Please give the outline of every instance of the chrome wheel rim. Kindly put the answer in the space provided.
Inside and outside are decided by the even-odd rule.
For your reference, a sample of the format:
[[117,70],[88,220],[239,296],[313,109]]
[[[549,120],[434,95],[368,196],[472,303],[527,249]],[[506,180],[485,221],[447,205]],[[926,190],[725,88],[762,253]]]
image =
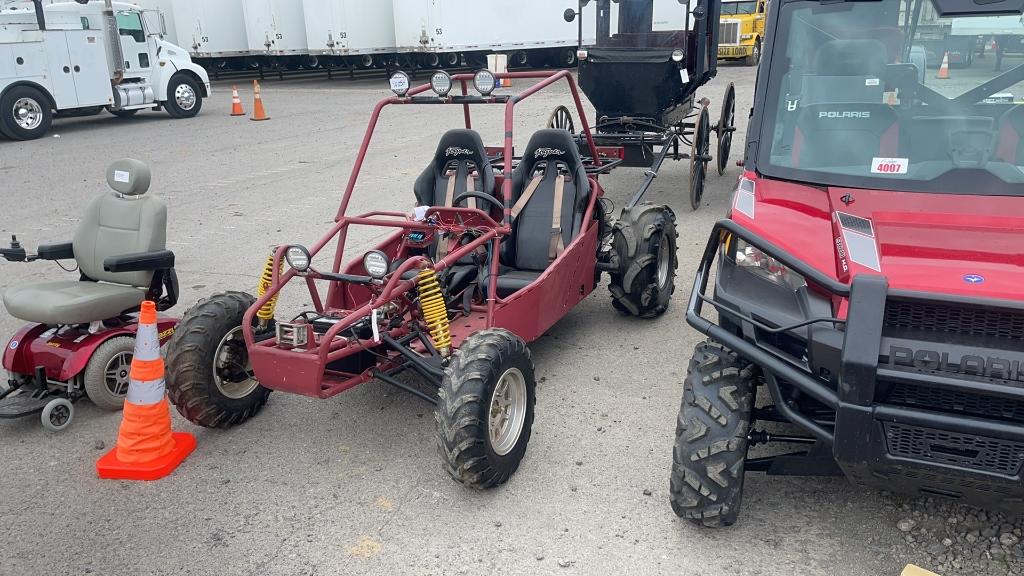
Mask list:
[[242,328],[239,326],[227,333],[221,340],[216,350],[214,357],[213,375],[215,384],[219,392],[224,396],[231,399],[241,399],[246,397],[259,386],[259,382],[255,378],[242,333]]
[[499,379],[491,396],[490,407],[488,414],[488,424],[489,438],[493,451],[500,456],[505,456],[515,447],[521,435],[525,422],[527,399],[527,392],[524,374],[517,368],[509,368]]
[[183,83],[178,85],[175,91],[175,103],[183,110],[191,110],[195,105],[197,100],[195,91],[190,85]]
[[126,396],[130,383],[130,370],[133,353],[128,352],[120,352],[108,361],[104,371],[104,380],[106,388],[112,395],[120,398]]
[[668,249],[668,236],[663,234],[659,243],[658,266],[657,272],[659,289],[666,289],[671,271],[671,255]]
[[35,130],[43,123],[43,110],[40,104],[36,100],[26,97],[16,100],[13,107],[13,116],[16,124],[21,128],[27,130]]

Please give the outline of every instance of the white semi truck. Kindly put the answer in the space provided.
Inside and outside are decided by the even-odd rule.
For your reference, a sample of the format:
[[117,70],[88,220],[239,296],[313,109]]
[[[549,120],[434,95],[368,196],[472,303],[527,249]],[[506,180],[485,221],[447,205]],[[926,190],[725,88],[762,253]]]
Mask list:
[[162,29],[152,29],[164,20],[158,13],[148,15],[137,6],[120,2],[79,0],[43,6],[41,0],[22,1],[0,0],[0,133],[14,140],[27,140],[41,137],[49,130],[54,114],[78,115],[95,113],[106,109],[118,116],[130,116],[143,109],[164,109],[173,118],[189,118],[199,113],[203,99],[210,94],[209,78],[205,70],[192,62],[187,50],[162,40]]

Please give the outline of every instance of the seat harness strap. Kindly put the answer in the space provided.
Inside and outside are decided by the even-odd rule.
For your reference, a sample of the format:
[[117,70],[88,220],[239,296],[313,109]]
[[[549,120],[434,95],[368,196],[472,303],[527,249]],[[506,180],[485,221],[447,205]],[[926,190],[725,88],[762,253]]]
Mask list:
[[544,174],[542,173],[534,177],[520,198],[511,209],[511,219],[515,220],[538,189],[544,178]]
[[557,174],[554,195],[554,201],[552,221],[551,238],[549,250],[549,261],[554,261],[565,249],[564,241],[561,224],[562,206],[564,193],[565,179],[565,175],[561,174]]

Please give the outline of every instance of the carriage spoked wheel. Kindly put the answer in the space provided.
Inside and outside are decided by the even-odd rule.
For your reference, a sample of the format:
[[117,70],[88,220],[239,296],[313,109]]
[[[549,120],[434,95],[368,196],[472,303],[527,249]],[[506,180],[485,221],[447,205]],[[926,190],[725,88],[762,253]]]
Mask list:
[[732,138],[735,131],[735,88],[733,83],[730,83],[727,88],[723,100],[721,115],[716,130],[718,142],[716,159],[718,174],[722,175],[727,168],[729,158],[731,151]]
[[547,128],[562,129],[569,131],[570,133],[574,133],[574,125],[571,113],[567,107],[563,106],[557,106],[552,112],[547,122]]
[[702,106],[695,123],[695,130],[692,141],[690,160],[690,174],[689,193],[692,210],[697,210],[700,206],[704,190],[704,185],[707,169],[707,165],[711,158],[709,154],[710,148],[710,134],[711,130],[707,106]]

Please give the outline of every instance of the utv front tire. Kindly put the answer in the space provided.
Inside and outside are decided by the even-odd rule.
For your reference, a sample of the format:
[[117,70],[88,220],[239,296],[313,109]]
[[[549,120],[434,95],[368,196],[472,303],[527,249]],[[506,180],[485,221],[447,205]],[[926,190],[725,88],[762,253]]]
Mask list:
[[677,235],[675,214],[668,207],[644,203],[631,209],[624,209],[620,218],[613,227],[613,250],[618,259],[618,270],[611,273],[609,288],[613,298],[613,305],[621,314],[653,319],[666,311],[675,288],[674,282],[677,265]]
[[719,344],[711,341],[697,345],[684,386],[684,393],[677,423],[670,488],[670,500],[674,513],[700,526],[711,527],[730,526],[736,522],[741,505],[748,438],[755,396],[755,367]]
[[519,467],[530,438],[534,414],[536,383],[531,355],[524,341],[506,330],[490,329],[474,333],[462,343],[445,372],[435,413],[438,452],[444,468],[453,479],[470,488],[486,489],[505,483]]
[[260,411],[267,401],[270,390],[262,386],[253,376],[241,330],[244,314],[255,301],[252,295],[240,292],[226,292],[201,301],[186,313],[167,346],[167,387],[170,400],[184,417],[195,424],[209,428],[228,428],[246,421]]

